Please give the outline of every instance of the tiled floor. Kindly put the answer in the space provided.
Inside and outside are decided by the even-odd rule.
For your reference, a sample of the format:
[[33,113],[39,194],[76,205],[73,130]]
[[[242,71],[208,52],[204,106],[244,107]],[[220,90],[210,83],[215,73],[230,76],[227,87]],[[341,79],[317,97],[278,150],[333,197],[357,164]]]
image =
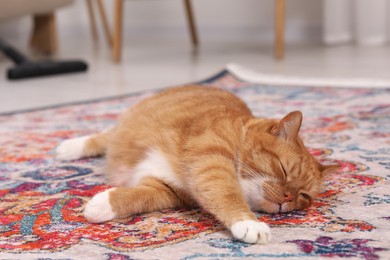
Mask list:
[[[0,54],[0,112],[19,110],[56,104],[97,98],[192,82],[207,78],[222,69],[226,63],[234,62],[262,73],[292,76],[331,78],[366,78],[390,80],[390,46],[384,47],[370,47],[362,48],[351,46],[325,47],[317,45],[301,46],[288,46],[286,56],[283,61],[274,61],[272,54],[272,44],[259,44],[254,41],[241,39],[229,42],[216,40],[204,42],[196,53],[192,50],[186,37],[176,39],[159,39],[125,40],[123,60],[121,64],[116,64],[111,61],[109,51],[102,43],[100,47],[95,46],[89,41],[73,39],[71,43],[62,44],[57,59],[81,58],[86,60],[90,67],[88,73],[66,75],[13,82],[5,80],[5,70],[13,64]],[[25,42],[18,45],[24,46]]]

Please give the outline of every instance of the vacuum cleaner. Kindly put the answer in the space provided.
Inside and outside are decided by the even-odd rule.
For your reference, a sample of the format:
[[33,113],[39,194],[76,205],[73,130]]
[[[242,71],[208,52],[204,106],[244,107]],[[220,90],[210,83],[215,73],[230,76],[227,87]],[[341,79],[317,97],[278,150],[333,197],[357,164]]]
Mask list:
[[31,61],[26,57],[15,49],[13,48],[0,38],[0,50],[9,58],[15,63],[15,67],[8,69],[7,74],[7,78],[10,80],[16,80],[34,77],[38,77],[52,75],[68,73],[80,72],[84,72],[88,69],[88,65],[83,61],[79,60],[59,61],[52,61],[48,60],[40,61]]

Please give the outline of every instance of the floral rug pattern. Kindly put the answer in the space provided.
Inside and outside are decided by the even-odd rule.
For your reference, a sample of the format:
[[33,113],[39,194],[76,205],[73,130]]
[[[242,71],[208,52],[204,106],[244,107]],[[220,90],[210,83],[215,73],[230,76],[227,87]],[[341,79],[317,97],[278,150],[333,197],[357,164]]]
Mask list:
[[326,179],[324,190],[313,206],[305,210],[273,215],[257,212],[258,218],[271,226],[273,239],[269,245],[249,245],[232,239],[229,233],[211,216],[201,210],[168,210],[134,216],[101,224],[89,224],[82,215],[83,206],[91,196],[110,187],[104,183],[103,158],[93,158],[67,162],[56,161],[54,151],[56,146],[64,139],[94,133],[113,125],[121,112],[154,92],[148,92],[101,100],[9,114],[0,115],[0,259],[214,259],[274,259],[310,259],[314,257],[360,259],[390,259],[390,89],[310,87],[298,86],[273,86],[244,82],[225,71],[202,84],[228,89],[244,99],[256,116],[281,117],[292,110],[302,110],[304,117],[301,135],[313,155],[323,162],[339,162],[342,166],[340,170]]

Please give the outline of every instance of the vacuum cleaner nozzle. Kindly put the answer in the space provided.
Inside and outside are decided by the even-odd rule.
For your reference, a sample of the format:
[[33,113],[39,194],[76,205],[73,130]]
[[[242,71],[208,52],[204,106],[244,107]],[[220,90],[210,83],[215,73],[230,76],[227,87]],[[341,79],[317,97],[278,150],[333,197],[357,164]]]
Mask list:
[[88,67],[86,63],[82,61],[74,60],[76,61],[49,61],[29,62],[23,63],[9,69],[7,75],[8,79],[13,80],[35,77],[50,75],[61,74],[66,73],[81,72],[86,71]]
[[88,70],[88,66],[85,62],[77,60],[71,61],[31,61],[25,56],[9,45],[4,41],[0,37],[0,50],[8,57],[13,60],[16,65],[15,67],[8,69],[7,77],[11,80],[23,79],[25,78],[36,77],[66,73],[81,72]]

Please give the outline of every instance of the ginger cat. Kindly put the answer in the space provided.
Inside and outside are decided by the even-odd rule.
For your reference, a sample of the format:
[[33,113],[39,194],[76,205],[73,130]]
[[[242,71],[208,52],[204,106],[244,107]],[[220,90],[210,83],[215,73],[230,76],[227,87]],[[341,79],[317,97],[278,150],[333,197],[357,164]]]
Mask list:
[[303,115],[299,111],[291,112],[279,121],[254,117],[244,102],[229,92],[215,88],[202,86],[186,86],[167,90],[144,100],[127,111],[121,118],[116,126],[107,131],[93,135],[66,140],[57,147],[57,158],[63,160],[72,160],[91,156],[106,155],[106,173],[110,184],[114,187],[94,196],[86,205],[84,215],[90,222],[99,223],[136,214],[171,208],[200,206],[212,214],[230,230],[235,238],[248,243],[267,243],[271,238],[270,229],[266,223],[259,222],[253,212],[259,210],[271,213],[279,213],[306,208],[311,204],[321,190],[323,178],[335,166],[323,166],[309,154],[298,135]]

